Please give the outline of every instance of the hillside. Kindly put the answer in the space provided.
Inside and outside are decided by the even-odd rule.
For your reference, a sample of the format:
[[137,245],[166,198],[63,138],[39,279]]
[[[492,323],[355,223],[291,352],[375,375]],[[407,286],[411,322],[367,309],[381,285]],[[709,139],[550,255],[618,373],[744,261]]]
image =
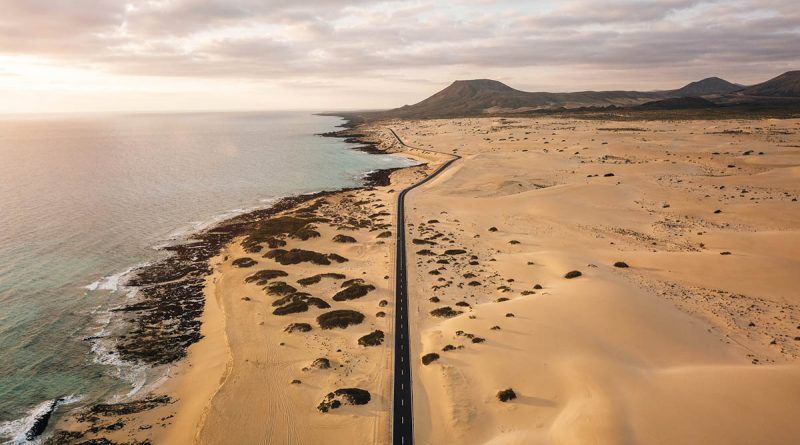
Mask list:
[[479,115],[489,112],[527,111],[540,109],[569,108],[596,106],[623,106],[636,105],[664,97],[661,93],[653,92],[618,91],[597,92],[591,91],[568,93],[526,92],[514,89],[498,81],[485,79],[455,81],[451,85],[419,103],[379,113],[388,117],[442,117]]
[[559,93],[520,91],[496,80],[484,79],[454,81],[451,85],[420,102],[391,110],[358,114],[363,118],[439,118],[519,113],[554,110],[568,110],[616,107],[644,110],[704,109],[724,105],[736,105],[743,109],[754,106],[761,110],[787,106],[787,98],[800,98],[800,71],[791,71],[763,83],[746,88],[717,77],[711,77],[690,83],[679,89],[647,92],[629,91],[590,91]]
[[744,89],[741,93],[745,95],[752,96],[785,97],[800,97],[800,70],[796,71],[789,71],[765,82]]
[[692,82],[679,89],[673,90],[666,92],[671,96],[679,97],[700,96],[718,94],[725,94],[735,92],[743,89],[744,87],[727,81],[718,77],[710,77],[696,82]]

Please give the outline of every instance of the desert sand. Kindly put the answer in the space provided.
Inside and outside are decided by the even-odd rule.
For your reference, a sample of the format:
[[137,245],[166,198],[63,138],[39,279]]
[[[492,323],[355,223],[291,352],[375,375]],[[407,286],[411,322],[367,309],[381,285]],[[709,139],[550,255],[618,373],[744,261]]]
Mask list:
[[[392,172],[389,185],[333,193],[305,203],[278,216],[317,219],[283,231],[275,240],[238,238],[211,261],[213,272],[207,279],[201,341],[189,347],[189,354],[151,394],[167,394],[172,402],[104,422],[122,421],[122,428],[93,435],[121,442],[334,444],[390,443],[394,284],[394,220],[397,192],[425,177],[450,158],[449,152],[462,157],[435,179],[409,193],[407,200],[409,288],[414,386],[415,441],[421,444],[676,444],[788,444],[800,438],[797,407],[800,400],[800,297],[795,283],[800,254],[800,120],[628,121],[576,120],[564,118],[483,118],[413,121],[384,121],[359,127],[384,150],[417,158],[423,165]],[[318,315],[334,310],[352,310],[364,315],[364,321],[344,328],[321,329]],[[332,259],[328,265],[307,260],[285,265],[272,252],[299,248]],[[367,390],[370,401],[359,405],[327,394],[346,387]],[[349,299],[332,299],[357,278],[366,294]],[[503,403],[497,394],[509,388],[516,397]],[[306,310],[275,315],[296,302]],[[400,146],[391,128],[411,147]],[[580,271],[580,277],[564,278],[569,271]]]
[[[425,366],[420,360],[414,372],[415,435],[417,443],[524,444],[618,444],[622,443],[785,444],[800,440],[797,405],[800,401],[800,300],[796,283],[800,256],[800,120],[749,121],[674,121],[622,122],[544,118],[474,119],[397,122],[390,123],[408,145],[456,152],[464,157],[439,177],[408,194],[410,237],[418,239],[409,266],[413,357],[436,352],[441,358]],[[461,313],[450,318],[433,316],[430,312],[446,306]],[[502,403],[495,395],[511,387],[518,398]],[[563,277],[573,269],[583,273],[575,279]],[[464,249],[464,254],[443,254],[448,249]],[[630,267],[613,267],[623,261]]]

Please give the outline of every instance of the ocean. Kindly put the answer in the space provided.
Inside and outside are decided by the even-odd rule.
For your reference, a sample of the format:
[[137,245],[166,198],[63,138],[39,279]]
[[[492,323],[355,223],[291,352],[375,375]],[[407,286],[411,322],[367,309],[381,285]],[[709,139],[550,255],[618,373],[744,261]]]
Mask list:
[[342,123],[342,119],[297,112],[271,113],[225,113],[10,116],[0,117],[0,441],[22,442],[37,416],[61,398],[56,416],[71,405],[131,396],[150,380],[146,369],[119,362],[89,339],[103,335],[114,321],[108,310],[127,301],[129,293],[118,285],[125,272],[161,257],[158,248],[241,212],[265,207],[284,196],[358,185],[368,171],[412,165],[413,161],[399,156],[366,154],[340,139],[316,136]]

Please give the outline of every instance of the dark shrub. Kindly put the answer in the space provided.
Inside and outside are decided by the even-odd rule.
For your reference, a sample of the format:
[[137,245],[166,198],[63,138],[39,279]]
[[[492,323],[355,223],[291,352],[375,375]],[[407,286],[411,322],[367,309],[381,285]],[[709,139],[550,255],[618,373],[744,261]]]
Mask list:
[[276,308],[272,314],[281,316],[296,313],[306,312],[309,308],[308,304],[304,301],[299,300],[290,303],[284,306]]
[[264,288],[269,294],[278,295],[287,295],[293,293],[297,291],[297,289],[290,285],[282,281],[277,281],[272,283],[271,283]]
[[356,239],[350,236],[339,234],[333,237],[332,241],[339,243],[356,243],[357,241]]
[[428,353],[424,355],[423,355],[421,359],[422,363],[427,366],[428,365],[434,361],[438,360],[440,358],[439,354],[435,353]]
[[312,330],[311,324],[306,323],[291,323],[283,330],[288,333],[298,332],[308,332]]
[[456,316],[462,313],[462,311],[453,310],[450,306],[446,306],[439,308],[435,309],[430,312],[431,315],[436,317],[449,318]]
[[377,346],[383,343],[384,339],[384,334],[381,330],[376,330],[371,333],[363,336],[358,339],[358,344],[362,346]]
[[232,262],[233,266],[241,268],[246,268],[251,267],[259,263],[251,258],[247,257],[242,257],[244,258],[239,258],[237,259]]
[[348,262],[349,260],[346,258],[340,255],[333,253],[332,254],[328,254],[327,257],[328,259],[335,262],[340,263]]
[[322,329],[345,328],[351,325],[356,325],[362,323],[365,317],[363,314],[353,310],[334,310],[317,316],[317,321]]
[[327,394],[323,400],[318,406],[317,409],[323,413],[327,412],[331,409],[336,409],[345,403],[355,405],[363,405],[368,403],[371,399],[370,393],[365,390],[357,388],[343,388]]
[[506,402],[518,398],[513,390],[514,389],[509,388],[498,392],[497,395],[498,400],[502,402]]
[[371,291],[375,290],[375,286],[367,284],[353,284],[348,287],[341,290],[335,294],[332,298],[335,301],[344,301],[356,299],[366,296]]
[[281,270],[261,270],[245,278],[245,282],[249,283],[254,282],[258,285],[263,286],[267,284],[271,280],[276,278],[288,276],[288,273]]
[[310,366],[311,368],[322,369],[328,369],[331,367],[330,360],[326,358],[317,358],[312,362]]
[[576,278],[582,276],[582,274],[580,271],[574,270],[569,272],[564,275],[564,278],[571,279]]
[[305,241],[312,238],[317,238],[321,236],[318,231],[314,230],[313,226],[307,226],[295,232],[291,235],[293,239],[294,238],[299,239]]
[[614,267],[621,268],[628,268],[629,266],[627,263],[620,261],[614,263]]
[[288,251],[284,249],[272,249],[263,256],[273,259],[280,264],[285,265],[298,264],[302,262],[310,262],[319,265],[329,265],[330,261],[326,255],[317,252],[300,249],[292,249]]
[[343,274],[337,273],[323,273],[304,278],[298,279],[297,283],[303,285],[301,286],[306,286],[320,282],[324,278],[329,278],[337,280],[338,279],[343,279],[347,277]]

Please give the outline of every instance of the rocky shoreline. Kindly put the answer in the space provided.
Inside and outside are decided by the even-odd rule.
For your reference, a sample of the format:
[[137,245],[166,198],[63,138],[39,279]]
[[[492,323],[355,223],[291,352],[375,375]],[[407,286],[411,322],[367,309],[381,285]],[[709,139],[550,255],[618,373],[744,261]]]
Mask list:
[[[267,208],[255,210],[231,218],[190,236],[182,243],[161,248],[168,255],[163,259],[133,271],[124,285],[138,289],[132,302],[111,310],[122,317],[122,333],[106,338],[114,343],[114,349],[124,361],[148,366],[171,365],[186,357],[188,348],[202,339],[201,329],[205,300],[204,290],[206,277],[212,272],[208,262],[236,238],[252,232],[264,221],[318,199],[344,192],[368,189],[388,185],[390,175],[399,168],[375,170],[366,174],[361,186],[338,189],[285,197]],[[127,414],[132,408],[138,411],[157,404],[141,403],[155,397],[167,397],[150,394],[141,399],[113,404],[114,410],[99,416],[91,414],[109,405],[102,403],[80,408],[70,415],[81,424],[90,424],[88,432],[57,430],[45,443],[52,444],[67,444],[86,439],[86,433],[95,433],[103,428],[97,424],[117,411]],[[387,154],[364,134],[352,132],[352,121],[348,120],[342,125],[347,129],[319,135],[325,137],[337,137],[357,146],[349,148],[373,154]],[[46,423],[32,432],[31,440],[45,432]]]

